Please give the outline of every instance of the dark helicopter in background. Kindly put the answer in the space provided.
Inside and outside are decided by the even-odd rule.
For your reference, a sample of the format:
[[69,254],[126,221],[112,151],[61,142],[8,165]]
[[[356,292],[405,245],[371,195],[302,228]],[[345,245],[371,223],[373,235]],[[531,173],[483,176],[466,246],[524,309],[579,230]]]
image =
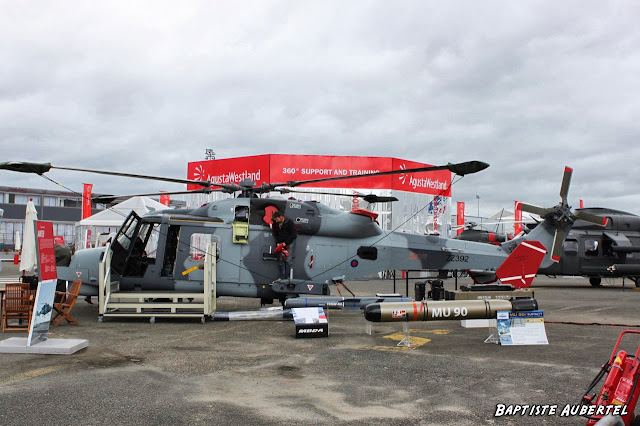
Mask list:
[[[634,282],[636,287],[640,287],[640,216],[625,212],[606,208],[582,208],[575,211],[602,217],[607,222],[604,226],[580,220],[575,222],[562,245],[560,261],[539,269],[538,273],[551,276],[586,276],[592,286],[600,286],[603,278],[628,278]],[[464,231],[453,238],[463,240],[480,242],[498,245],[514,237],[510,234],[494,232],[483,229],[477,229],[478,223],[470,222],[464,225]],[[523,229],[526,234],[536,227],[538,223],[524,223]],[[491,223],[482,223],[483,227]]]
[[[212,202],[195,209],[171,209],[147,213],[141,217],[132,212],[126,219],[111,244],[111,267],[124,291],[163,291],[202,292],[204,283],[203,261],[210,242],[217,242],[216,286],[218,296],[258,297],[266,304],[302,294],[327,294],[328,284],[374,274],[381,270],[470,270],[480,282],[500,281],[529,285],[541,265],[545,267],[558,260],[563,241],[576,219],[600,223],[603,219],[585,212],[574,215],[566,201],[572,170],[566,167],[560,193],[562,201],[559,205],[547,209],[523,204],[523,210],[546,211],[545,219],[530,233],[497,246],[426,235],[384,231],[375,221],[377,214],[359,209],[346,212],[333,209],[318,202],[266,197],[271,192],[296,192],[295,187],[312,183],[396,174],[407,174],[447,170],[460,177],[489,167],[485,162],[472,161],[464,163],[380,172],[355,176],[344,176],[258,185],[247,179],[238,184],[168,178],[126,173],[54,166],[48,164],[17,162],[0,163],[1,169],[42,175],[52,169],[59,169],[197,185],[203,189],[173,193],[209,193],[217,191],[238,194],[235,198]],[[83,282],[81,294],[89,296],[98,294],[98,267],[107,247],[77,250],[68,267],[57,267],[58,278],[65,280],[80,278]],[[275,242],[270,226],[272,214],[277,211],[294,220],[299,235],[291,249],[293,279],[279,280]],[[358,194],[369,202],[394,201],[388,197]]]
[[[469,222],[465,224],[461,233],[452,237],[452,238],[461,240],[488,243],[494,245],[498,245],[514,238],[513,233],[500,232],[479,228],[479,226],[502,225],[513,223],[508,221],[502,221],[500,222],[479,224],[475,222]],[[458,227],[454,227],[453,230],[461,229]],[[530,231],[527,227],[526,232]]]
[[636,287],[640,287],[640,216],[625,212],[606,208],[582,208],[575,211],[596,215],[606,219],[606,223],[603,227],[579,220],[575,222],[563,244],[560,262],[546,267],[540,268],[539,273],[549,275],[579,275],[588,277],[591,285],[600,286],[603,278],[628,278],[634,282]]

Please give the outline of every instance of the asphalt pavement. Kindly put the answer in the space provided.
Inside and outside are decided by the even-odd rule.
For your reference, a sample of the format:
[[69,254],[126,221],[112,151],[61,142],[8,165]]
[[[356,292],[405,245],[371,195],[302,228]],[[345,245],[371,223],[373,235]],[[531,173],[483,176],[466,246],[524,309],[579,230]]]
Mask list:
[[[396,345],[404,337],[402,323],[376,323],[370,336],[362,312],[332,310],[329,314],[330,334],[328,338],[296,339],[294,322],[285,320],[221,322],[158,318],[154,325],[147,319],[107,319],[99,324],[97,301],[92,306],[81,299],[71,312],[81,326],[64,325],[50,329],[50,338],[88,338],[90,346],[72,355],[0,354],[0,425],[64,424],[75,425],[129,424],[144,425],[175,424],[441,424],[446,425],[509,424],[585,425],[584,417],[559,415],[567,404],[577,404],[611,352],[621,330],[640,330],[639,291],[616,280],[594,289],[582,278],[557,279],[538,277],[534,282],[535,296],[544,312],[548,345],[504,346],[484,342],[497,329],[461,327],[460,321],[409,322],[410,347]],[[558,407],[554,416],[495,416],[497,404],[520,404]],[[393,292],[391,280],[350,281],[347,286],[359,296]],[[255,310],[260,308],[258,299],[218,298],[219,311]],[[630,336],[627,349],[636,352],[640,337]],[[1,338],[26,337],[26,332],[6,332]],[[405,293],[405,281],[397,280],[396,291]],[[446,280],[445,287],[453,290],[454,280]],[[413,296],[415,280],[411,280],[409,296]],[[12,273],[5,267],[3,275]]]

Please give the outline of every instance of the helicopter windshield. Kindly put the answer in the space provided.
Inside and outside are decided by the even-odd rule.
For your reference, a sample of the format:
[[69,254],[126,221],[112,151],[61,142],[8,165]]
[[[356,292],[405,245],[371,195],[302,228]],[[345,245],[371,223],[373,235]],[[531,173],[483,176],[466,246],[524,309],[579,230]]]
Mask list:
[[125,270],[127,261],[134,247],[133,243],[138,233],[140,224],[140,218],[133,210],[126,219],[118,232],[114,241],[111,247],[112,251],[112,259],[111,263],[112,269],[117,273],[122,275]]
[[138,223],[138,219],[137,215],[130,215],[125,221],[118,234],[116,240],[123,249],[128,250],[130,246]]

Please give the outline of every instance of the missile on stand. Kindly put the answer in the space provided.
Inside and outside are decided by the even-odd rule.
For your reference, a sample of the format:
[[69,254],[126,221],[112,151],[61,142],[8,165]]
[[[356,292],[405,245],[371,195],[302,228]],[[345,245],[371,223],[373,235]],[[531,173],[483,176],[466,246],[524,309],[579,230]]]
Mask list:
[[483,300],[420,301],[397,303],[378,303],[366,305],[365,316],[366,320],[374,322],[391,322],[424,321],[477,319],[495,319],[497,311],[529,311],[538,309],[537,300],[530,298],[516,298],[509,300],[493,299]]
[[299,297],[287,299],[284,304],[284,308],[322,307],[326,309],[334,309],[357,310],[364,309],[368,304],[398,302],[411,302],[415,299],[401,296],[367,297],[346,297],[316,296],[314,297]]

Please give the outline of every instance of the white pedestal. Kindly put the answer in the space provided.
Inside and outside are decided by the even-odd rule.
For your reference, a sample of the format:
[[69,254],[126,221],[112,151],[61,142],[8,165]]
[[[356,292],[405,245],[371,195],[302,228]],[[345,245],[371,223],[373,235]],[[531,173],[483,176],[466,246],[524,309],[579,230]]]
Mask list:
[[47,339],[46,341],[29,346],[27,346],[27,338],[18,338],[14,337],[0,341],[0,353],[16,353],[39,354],[72,354],[88,346],[88,340],[84,339]]
[[489,327],[497,328],[497,319],[475,319],[473,320],[461,320],[461,326],[465,328],[491,328]]

